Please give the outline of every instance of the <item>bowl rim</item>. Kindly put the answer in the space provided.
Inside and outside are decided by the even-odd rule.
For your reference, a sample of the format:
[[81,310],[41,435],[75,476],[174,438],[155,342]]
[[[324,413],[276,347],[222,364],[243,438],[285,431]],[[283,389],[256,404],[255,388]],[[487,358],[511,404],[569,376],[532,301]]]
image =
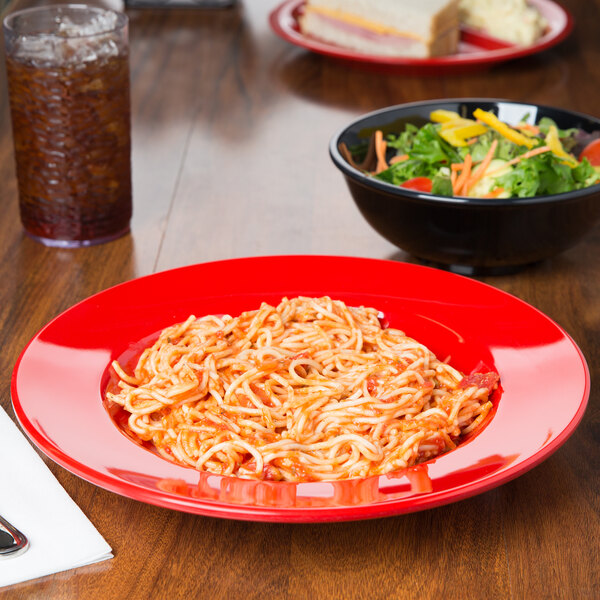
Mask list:
[[422,107],[433,106],[451,103],[494,103],[515,104],[562,112],[575,118],[579,118],[594,122],[600,132],[600,119],[589,114],[544,104],[499,98],[479,97],[458,97],[454,98],[442,98],[398,104],[377,109],[361,115],[335,133],[329,142],[329,154],[337,168],[341,170],[344,175],[362,186],[375,189],[394,196],[437,204],[467,205],[482,206],[512,206],[570,201],[592,194],[600,193],[600,183],[584,188],[556,194],[519,198],[480,198],[461,196],[449,197],[411,190],[367,176],[361,171],[351,166],[341,154],[338,148],[339,140],[351,129],[375,116]]

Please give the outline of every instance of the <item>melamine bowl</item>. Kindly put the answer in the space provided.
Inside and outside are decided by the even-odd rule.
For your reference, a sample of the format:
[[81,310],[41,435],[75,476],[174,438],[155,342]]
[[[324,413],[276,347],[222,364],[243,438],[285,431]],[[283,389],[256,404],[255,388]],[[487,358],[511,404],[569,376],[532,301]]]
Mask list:
[[376,179],[350,165],[339,151],[341,142],[351,147],[368,139],[375,130],[382,129],[385,133],[400,132],[408,122],[420,126],[429,121],[429,114],[435,109],[448,109],[470,118],[477,107],[493,112],[506,122],[517,123],[527,112],[536,123],[543,116],[552,118],[560,129],[576,127],[589,132],[600,131],[600,119],[571,111],[536,104],[495,99],[473,99],[436,100],[406,104],[384,108],[360,117],[344,128],[332,138],[329,149],[332,160],[343,174],[355,203],[367,222],[380,234],[395,245],[423,261],[467,274],[512,272],[525,266],[551,257],[575,245],[594,227],[600,215],[600,184],[567,193],[527,198],[502,199],[452,198],[405,189]]

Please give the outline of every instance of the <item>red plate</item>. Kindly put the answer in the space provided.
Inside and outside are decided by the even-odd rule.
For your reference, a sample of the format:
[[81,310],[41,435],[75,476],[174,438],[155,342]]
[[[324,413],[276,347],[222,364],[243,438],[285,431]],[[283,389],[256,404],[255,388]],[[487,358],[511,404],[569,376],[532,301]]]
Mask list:
[[510,44],[469,28],[462,28],[458,54],[432,58],[403,58],[368,55],[346,49],[303,35],[299,30],[298,18],[302,13],[307,0],[287,0],[270,14],[270,25],[276,34],[291,43],[314,52],[352,63],[380,70],[420,75],[448,74],[489,67],[494,64],[540,52],[557,44],[566,38],[573,30],[574,20],[570,13],[552,0],[530,0],[530,3],[538,9],[548,22],[548,30],[535,44],[528,46],[519,46]]
[[[38,333],[21,354],[13,373],[11,390],[14,409],[23,429],[40,449],[60,465],[93,484],[140,501],[197,514],[247,520],[285,522],[311,522],[352,520],[394,515],[435,507],[480,493],[513,479],[548,457],[572,434],[584,414],[591,383],[585,359],[571,338],[557,324],[531,306],[510,295],[469,278],[426,267],[390,261],[346,257],[282,256],[240,259],[189,266],[133,280],[94,295],[61,314]],[[102,402],[110,361],[133,349],[137,341],[192,314],[235,313],[259,307],[260,301],[278,302],[282,296],[313,295],[329,295],[353,305],[370,305],[382,310],[391,324],[430,347],[442,359],[450,355],[453,366],[468,373],[482,362],[500,374],[503,391],[491,421],[480,433],[451,452],[405,472],[339,482],[290,483],[254,481],[217,476],[172,464],[127,439],[109,417]]]

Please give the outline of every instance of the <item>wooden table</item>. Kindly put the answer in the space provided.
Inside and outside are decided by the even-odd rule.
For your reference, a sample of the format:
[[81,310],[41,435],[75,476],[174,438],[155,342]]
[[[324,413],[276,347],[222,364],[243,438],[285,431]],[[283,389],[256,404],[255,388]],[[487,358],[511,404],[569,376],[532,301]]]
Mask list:
[[[9,391],[11,371],[25,343],[49,320],[85,297],[123,281],[161,270],[218,259],[266,254],[323,254],[350,255],[417,262],[378,236],[360,216],[326,151],[331,134],[359,114],[391,104],[444,97],[499,97],[550,104],[600,116],[597,24],[600,19],[599,0],[562,0],[578,21],[573,36],[553,50],[478,73],[424,78],[352,69],[287,44],[272,33],[267,19],[277,0],[247,0],[228,10],[130,10],[133,129],[134,215],[131,234],[107,245],[75,250],[49,249],[24,236],[20,226],[4,71],[0,99],[0,278],[1,404],[14,418]],[[270,524],[221,520],[158,508],[128,499],[89,484],[46,459],[49,468],[114,549],[114,560],[0,590],[1,598],[272,598],[600,598],[600,530],[598,390],[594,387],[584,421],[565,445],[539,466],[510,483],[467,500],[428,511],[385,519],[328,524]],[[597,226],[580,244],[561,255],[511,276],[478,278],[535,305],[570,333],[588,360],[593,381],[600,381],[600,230]]]

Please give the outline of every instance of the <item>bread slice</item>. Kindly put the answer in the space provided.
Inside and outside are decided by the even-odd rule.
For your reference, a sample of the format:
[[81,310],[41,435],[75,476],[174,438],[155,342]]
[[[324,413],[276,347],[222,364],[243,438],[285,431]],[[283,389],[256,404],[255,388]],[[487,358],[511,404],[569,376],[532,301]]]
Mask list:
[[458,0],[308,0],[299,21],[302,33],[333,44],[363,53],[375,55],[422,58],[456,53],[459,37]]

